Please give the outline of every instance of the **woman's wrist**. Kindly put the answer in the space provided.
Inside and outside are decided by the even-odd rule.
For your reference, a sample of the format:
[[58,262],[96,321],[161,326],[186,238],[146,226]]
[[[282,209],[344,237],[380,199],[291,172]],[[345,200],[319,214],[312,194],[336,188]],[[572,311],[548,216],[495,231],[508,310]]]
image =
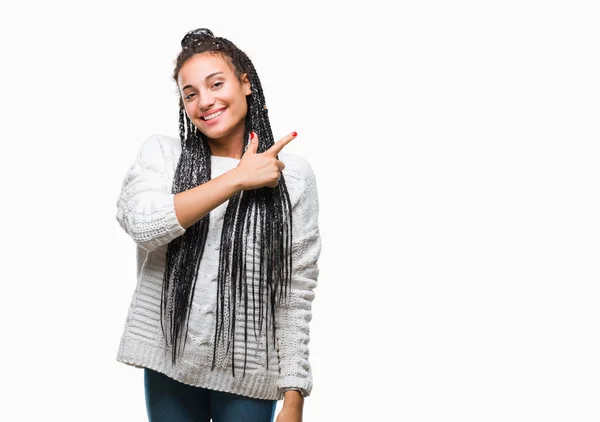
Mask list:
[[286,406],[292,406],[296,407],[297,406],[301,407],[303,406],[304,398],[300,390],[294,389],[289,389],[284,392],[284,401],[283,405]]
[[237,167],[236,167],[226,172],[230,178],[233,184],[233,187],[236,193],[240,192],[241,191],[246,190],[246,184],[245,186],[246,179],[244,176]]

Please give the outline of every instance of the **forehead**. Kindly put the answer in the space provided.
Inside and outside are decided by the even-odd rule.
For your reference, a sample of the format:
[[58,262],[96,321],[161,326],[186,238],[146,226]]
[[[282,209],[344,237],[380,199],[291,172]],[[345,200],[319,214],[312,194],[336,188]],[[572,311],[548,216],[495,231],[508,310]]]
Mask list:
[[180,86],[199,83],[203,82],[207,76],[211,75],[218,72],[222,72],[226,76],[230,76],[234,74],[231,64],[221,55],[217,53],[199,53],[189,58],[181,67],[178,74],[178,82]]

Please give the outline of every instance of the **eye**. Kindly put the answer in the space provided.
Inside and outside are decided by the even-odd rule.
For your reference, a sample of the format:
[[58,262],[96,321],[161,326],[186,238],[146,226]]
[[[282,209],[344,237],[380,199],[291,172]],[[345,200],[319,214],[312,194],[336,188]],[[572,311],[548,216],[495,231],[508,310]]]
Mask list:
[[215,82],[217,83],[213,84],[212,88],[215,89],[219,89],[223,84],[223,82]]
[[195,95],[195,93],[190,93],[186,95],[185,94],[184,99],[187,101],[191,100]]

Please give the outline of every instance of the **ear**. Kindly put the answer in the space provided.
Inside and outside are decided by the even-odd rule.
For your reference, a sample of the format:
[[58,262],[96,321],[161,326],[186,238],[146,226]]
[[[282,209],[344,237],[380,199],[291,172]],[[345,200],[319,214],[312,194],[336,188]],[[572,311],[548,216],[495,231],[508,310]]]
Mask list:
[[246,96],[251,94],[252,92],[252,88],[247,74],[245,73],[244,73],[241,78],[241,82]]

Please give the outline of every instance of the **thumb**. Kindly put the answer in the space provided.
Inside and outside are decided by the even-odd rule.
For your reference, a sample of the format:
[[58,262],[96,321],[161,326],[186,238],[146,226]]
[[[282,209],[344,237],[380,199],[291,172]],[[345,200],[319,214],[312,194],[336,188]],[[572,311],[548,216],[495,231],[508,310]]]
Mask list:
[[250,132],[250,140],[248,146],[246,150],[246,154],[255,154],[257,150],[258,146],[258,137],[254,132]]

